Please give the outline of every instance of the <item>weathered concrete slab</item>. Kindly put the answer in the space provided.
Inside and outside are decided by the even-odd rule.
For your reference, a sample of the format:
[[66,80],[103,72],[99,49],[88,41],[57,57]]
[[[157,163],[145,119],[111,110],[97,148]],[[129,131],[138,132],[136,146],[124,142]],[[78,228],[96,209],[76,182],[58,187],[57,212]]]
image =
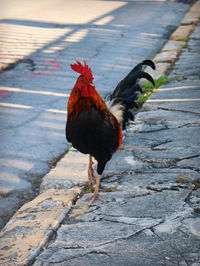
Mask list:
[[[158,141],[158,144],[152,147],[144,149],[137,149],[133,154],[138,158],[147,158],[151,159],[155,158],[160,159],[158,158],[167,159],[175,159],[180,160],[182,159],[199,155],[199,150],[197,145],[200,144],[198,140],[199,130],[199,124],[193,128],[187,126],[182,128],[177,129],[173,129],[161,130],[153,132],[146,133],[145,136],[146,142],[151,141],[155,139]],[[192,133],[195,139],[191,138]]]
[[195,25],[194,24],[191,24],[187,25],[182,25],[171,35],[170,39],[178,41],[182,41],[187,40],[187,37],[188,39],[190,35],[193,31],[195,27]]
[[199,123],[199,113],[177,111],[173,110],[162,109],[158,109],[151,111],[145,111],[146,107],[146,104],[142,112],[138,113],[134,124],[130,127],[129,126],[127,137],[129,137],[129,134],[133,136],[133,133],[147,133],[153,131],[166,129],[170,129],[181,128],[187,125],[198,125]]
[[0,234],[1,241],[0,242],[0,263],[4,265],[11,265],[16,264],[23,265],[23,263],[28,264],[38,255],[48,242],[56,230],[57,230],[65,216],[70,210],[72,202],[80,192],[80,188],[74,188],[70,190],[58,190],[50,189],[41,194],[33,200],[22,206],[2,230]]
[[[184,192],[173,191],[162,193],[154,193],[150,195],[143,196],[133,196],[134,192],[122,193],[117,192],[109,193],[107,200],[112,200],[106,204],[97,203],[98,208],[91,210],[86,207],[83,201],[78,201],[75,208],[70,216],[69,224],[64,225],[59,229],[56,241],[49,246],[38,258],[34,265],[45,265],[46,260],[50,263],[62,265],[90,265],[91,261],[93,265],[130,265],[137,263],[136,265],[152,265],[157,259],[160,264],[167,263],[171,265],[187,261],[188,255],[193,252],[198,254],[199,243],[199,239],[190,232],[190,237],[186,237],[185,233],[179,233],[179,238],[176,242],[177,234],[170,235],[168,234],[162,238],[157,233],[158,231],[164,233],[165,227],[167,222],[172,221],[168,230],[172,230],[178,227],[184,227],[184,223],[181,222],[184,217],[190,217],[191,223],[196,225],[197,220],[192,215],[192,209],[188,206],[184,207],[184,198],[188,193],[187,188]],[[190,261],[195,261],[198,259],[190,256]],[[191,243],[193,243],[192,247],[188,248]],[[150,205],[156,205],[156,209]]]
[[[179,252],[172,246],[165,240],[160,239],[157,235],[153,233],[149,230],[147,230],[132,237],[127,240],[119,240],[113,243],[109,243],[99,247],[94,248],[90,250],[86,251],[80,248],[70,249],[60,248],[59,253],[52,257],[53,252],[56,250],[52,249],[51,255],[46,253],[46,259],[49,259],[54,264],[61,265],[92,265],[111,265],[142,265],[160,265],[187,265],[185,261],[187,257],[188,261],[192,263],[198,260],[198,243],[196,240],[196,244],[193,248],[189,246],[189,249],[195,253],[196,251],[196,256],[192,256],[189,258],[187,253]],[[39,261],[34,264],[36,265],[45,265],[45,255],[44,260]],[[190,243],[190,239],[185,237],[185,245]],[[179,247],[180,249],[184,246],[180,245]],[[175,241],[176,237],[175,235],[173,241]],[[49,258],[48,255],[52,256]],[[158,254],[158,250],[160,251]]]
[[182,50],[181,49],[186,45],[186,42],[185,41],[181,41],[169,40],[162,49],[162,51],[169,51],[174,50],[178,52]]
[[155,191],[160,192],[166,190],[180,190],[181,188],[185,188],[190,189],[196,186],[192,183],[197,177],[196,169],[190,171],[185,165],[185,168],[176,168],[170,169],[172,168],[156,169],[154,168],[146,172],[141,170],[141,172],[128,174],[118,175],[107,177],[102,180],[102,185],[103,189],[116,187],[117,191],[124,191],[128,192],[130,191],[134,191],[134,195],[143,195],[148,194]]
[[174,62],[175,62],[175,61],[177,57],[177,51],[172,50],[170,51],[161,51],[161,53],[157,54],[155,58],[154,57],[154,61],[155,63],[159,63],[163,62],[166,63],[170,63],[170,64]]
[[148,166],[134,158],[133,152],[128,150],[124,150],[122,149],[121,151],[114,154],[112,159],[113,160],[107,163],[105,170],[104,175],[109,175],[109,172],[113,174],[114,173],[118,174],[122,172],[128,172],[137,171],[137,169],[141,169],[141,168],[145,169]]

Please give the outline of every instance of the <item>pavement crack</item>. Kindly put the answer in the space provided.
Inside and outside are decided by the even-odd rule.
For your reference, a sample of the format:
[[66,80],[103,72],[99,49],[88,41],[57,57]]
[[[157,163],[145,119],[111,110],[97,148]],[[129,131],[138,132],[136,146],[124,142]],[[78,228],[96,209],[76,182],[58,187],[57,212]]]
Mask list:
[[[168,241],[163,238],[157,233],[156,233],[154,228],[152,228],[154,227],[150,228],[151,232],[162,241],[166,243],[167,243],[167,244],[172,250],[176,250],[176,251],[184,261],[186,264],[188,266],[190,265],[184,257],[183,253],[175,246]],[[161,224],[165,222],[164,220]]]
[[191,122],[193,123],[188,123],[178,126],[178,128],[189,127],[193,127],[200,126],[200,123],[198,122]]
[[147,130],[141,130],[136,133],[142,134],[140,133],[145,134],[151,133],[158,132],[166,130],[169,130],[168,126],[165,127],[157,129]]
[[100,54],[101,50],[106,44],[106,42],[103,42],[102,45],[95,48],[95,53],[93,57],[95,58],[96,57]]
[[164,221],[162,220],[155,225],[148,226],[144,226],[134,232],[134,233],[126,235],[126,236],[119,237],[109,241],[107,241],[103,243],[101,243],[95,246],[97,247],[106,246],[104,245],[110,244],[123,240],[127,240],[133,237],[146,230],[146,229],[150,229],[157,225],[161,224]]
[[190,191],[186,197],[185,196],[184,202],[189,203],[190,199],[191,196],[193,191],[194,191],[194,189]]
[[178,161],[179,161],[187,159],[191,159],[195,158],[200,157],[200,154],[196,154],[194,155],[188,156],[180,158],[175,159]]
[[[91,248],[87,251],[83,252],[85,253],[74,255],[76,256],[72,256],[68,258],[68,261],[71,260],[84,257],[85,256],[91,254],[101,255],[105,255],[109,257],[111,256],[106,252],[101,250],[94,249],[95,247],[93,248],[91,250]],[[55,263],[62,263],[67,261],[65,260],[61,260],[63,261],[58,261]]]
[[110,256],[107,252],[99,250],[93,250],[88,253],[89,254],[97,254],[106,255],[110,257]]
[[179,189],[186,189],[187,187],[187,189],[191,188],[184,185],[180,185],[180,184],[178,185],[172,185],[170,186],[169,184],[168,188],[166,185],[166,187],[158,188],[155,186],[150,186],[152,185],[146,186],[147,189],[157,192],[162,192],[167,190],[170,191],[170,190],[173,191],[179,191]]
[[135,198],[148,196],[154,194],[150,192],[144,192],[146,193],[142,193],[137,195],[129,195],[128,199],[129,198],[130,199],[131,198]]
[[150,163],[151,164],[153,168],[165,168],[174,167],[176,165],[177,159],[168,159],[166,158],[162,159],[152,158],[154,159],[143,158],[139,158],[142,162],[146,163]]
[[163,221],[163,219],[159,219],[152,217],[131,217],[115,216],[105,215],[105,214],[101,216],[101,219],[106,221],[110,222],[132,225],[140,226],[143,227],[141,228],[146,227],[144,228],[153,226],[158,225]]
[[75,246],[70,246],[64,247],[62,248],[67,250],[70,249],[83,249],[85,248],[78,245]]
[[163,140],[165,141],[161,141],[157,143],[151,145],[151,149],[154,149],[159,146],[165,144],[172,142],[172,140]]
[[162,110],[176,112],[191,113],[192,114],[199,115],[200,113],[198,112],[191,111],[187,110],[179,110],[171,108],[162,107],[158,107],[157,110]]
[[126,240],[131,238],[141,232],[147,229],[150,229],[148,228],[143,228],[137,231],[132,234],[130,234],[126,236],[121,237],[113,239],[114,240],[107,241],[103,243],[98,244],[96,247],[99,247],[104,246],[108,244],[114,243],[121,240]]
[[[180,168],[175,165],[177,164],[177,163],[183,160],[197,158],[200,156],[200,154],[194,154],[196,155],[185,156],[187,157],[175,158],[162,158],[164,159],[156,158],[151,158],[153,159],[145,158],[140,158],[140,157],[135,155],[135,158],[138,160],[142,161],[144,163],[149,163],[154,168]],[[183,167],[181,167],[181,168],[193,170],[196,171],[200,171],[194,167],[191,166],[191,167],[187,165],[185,168]],[[162,144],[158,144],[158,146],[160,145]]]

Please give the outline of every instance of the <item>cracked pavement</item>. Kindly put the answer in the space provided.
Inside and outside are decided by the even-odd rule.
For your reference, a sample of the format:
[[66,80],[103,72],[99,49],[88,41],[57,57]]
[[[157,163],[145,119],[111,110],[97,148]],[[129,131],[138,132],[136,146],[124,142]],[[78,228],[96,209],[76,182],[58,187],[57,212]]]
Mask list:
[[[39,195],[22,206],[1,231],[0,252],[0,264],[5,265],[32,265],[36,266],[49,265],[122,265],[165,265],[196,266],[200,264],[200,165],[199,161],[200,153],[200,143],[199,139],[200,127],[200,87],[199,83],[200,53],[200,23],[194,22],[198,24],[188,40],[174,42],[172,46],[184,47],[181,53],[177,50],[180,57],[175,60],[169,76],[169,82],[154,93],[135,116],[135,120],[124,133],[123,146],[113,157],[107,165],[101,183],[101,195],[108,203],[95,202],[90,208],[85,200],[89,195],[83,193],[87,178],[87,168],[88,158],[72,149],[57,163],[56,167],[43,177]],[[102,59],[102,50],[109,47],[103,45],[95,50],[96,57],[91,62]],[[33,114],[41,119],[47,115],[42,112],[42,101],[37,114]],[[105,80],[100,80],[100,75],[106,76],[106,71],[96,75],[103,89]],[[60,99],[51,101],[51,108],[56,108],[57,102],[62,103]],[[200,0],[194,10],[199,18],[200,12]],[[191,11],[185,15],[184,20],[190,19]],[[44,134],[44,141],[51,144]],[[122,48],[130,43],[125,44],[121,41]],[[58,93],[67,93],[62,89]],[[171,46],[171,40],[166,45]],[[163,62],[164,67],[169,63]],[[110,85],[115,79],[111,78]],[[36,123],[33,116],[32,121]]]

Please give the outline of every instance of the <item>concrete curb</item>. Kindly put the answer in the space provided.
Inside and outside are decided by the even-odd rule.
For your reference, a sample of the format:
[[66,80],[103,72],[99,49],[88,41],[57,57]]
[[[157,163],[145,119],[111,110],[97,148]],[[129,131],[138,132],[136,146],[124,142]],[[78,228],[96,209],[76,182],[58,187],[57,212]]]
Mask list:
[[29,265],[35,258],[45,247],[59,227],[71,209],[72,203],[81,191],[80,187],[76,187],[66,190],[61,190],[49,189],[40,194],[33,200],[23,205],[6,225],[0,234],[1,241],[0,246],[0,254],[1,258],[0,261],[1,265]]
[[[0,265],[30,265],[42,251],[52,238],[71,209],[73,202],[81,192],[81,187],[87,180],[87,165],[88,161],[87,157],[71,149],[63,159],[58,162],[57,166],[48,173],[43,179],[41,186],[41,194],[31,201],[22,206],[2,230],[0,234],[1,241],[0,246]],[[187,45],[188,38],[193,31],[200,17],[200,0],[198,0],[186,14],[180,25],[170,38],[161,51],[153,60],[157,66],[156,73],[151,73],[155,79],[163,75],[166,75],[171,67],[178,58],[181,53],[183,48]],[[73,166],[76,162],[76,168]],[[78,169],[76,172],[74,169]]]
[[146,71],[150,74],[156,79],[164,75],[167,75],[169,71],[172,66],[178,59],[184,47],[186,48],[189,37],[194,30],[196,25],[199,20],[200,14],[200,1],[198,0],[190,9],[185,15],[179,26],[171,35],[169,40],[164,46],[160,52],[152,59],[156,65],[156,71],[154,71],[148,67]]

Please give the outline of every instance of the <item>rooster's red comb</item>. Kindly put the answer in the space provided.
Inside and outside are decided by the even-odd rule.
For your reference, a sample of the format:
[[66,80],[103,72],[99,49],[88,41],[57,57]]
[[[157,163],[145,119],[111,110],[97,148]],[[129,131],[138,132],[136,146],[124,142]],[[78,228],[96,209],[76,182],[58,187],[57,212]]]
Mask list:
[[93,81],[93,77],[92,73],[91,68],[87,67],[89,66],[87,65],[85,59],[84,61],[84,67],[79,61],[75,61],[78,63],[76,64],[71,64],[71,66],[72,70],[85,76],[89,82],[92,82]]

